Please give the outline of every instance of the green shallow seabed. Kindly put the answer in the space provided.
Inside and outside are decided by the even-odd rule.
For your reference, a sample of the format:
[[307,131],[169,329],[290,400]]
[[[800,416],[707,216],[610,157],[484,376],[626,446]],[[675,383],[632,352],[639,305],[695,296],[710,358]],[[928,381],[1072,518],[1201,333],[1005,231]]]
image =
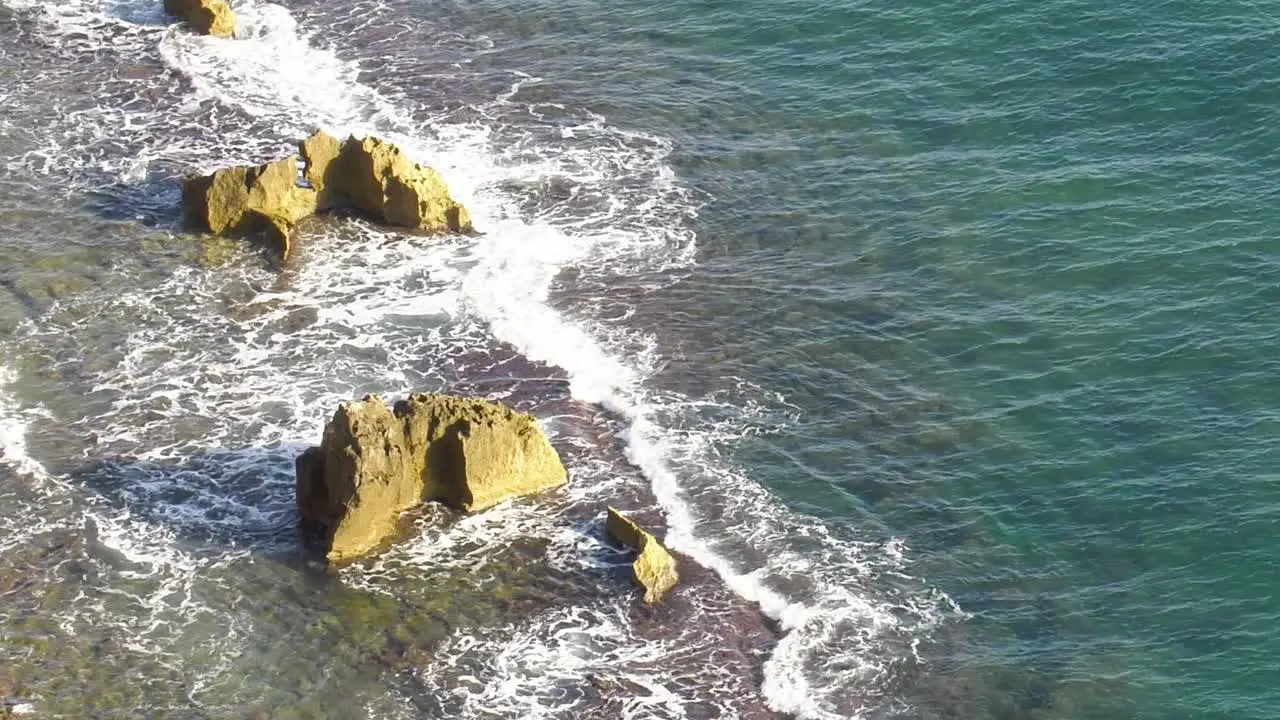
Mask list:
[[[1274,54],[1277,20],[1259,3],[944,2],[810,4],[758,1],[746,4],[715,2],[524,5],[510,32],[525,39],[532,69],[612,119],[674,138],[677,172],[715,197],[698,221],[702,265],[670,293],[671,313],[649,318],[668,346],[682,348],[668,374],[740,375],[784,393],[802,417],[781,435],[745,441],[735,459],[796,508],[908,541],[915,572],[951,595],[972,617],[941,639],[922,678],[902,691],[928,716],[978,718],[1272,718],[1280,710],[1280,590],[1275,555],[1280,394],[1277,331],[1269,310],[1279,298],[1280,63]],[[486,3],[474,12],[500,14],[506,3]]]

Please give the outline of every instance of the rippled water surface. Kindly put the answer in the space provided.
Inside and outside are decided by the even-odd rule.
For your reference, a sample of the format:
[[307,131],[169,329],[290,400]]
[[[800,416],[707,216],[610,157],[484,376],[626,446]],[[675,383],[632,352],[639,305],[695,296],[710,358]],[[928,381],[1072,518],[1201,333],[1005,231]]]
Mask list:
[[[1261,3],[1020,3],[580,2],[240,1],[237,39],[195,38],[163,16],[158,0],[0,1],[0,701],[50,717],[881,718],[1272,718],[1280,704],[1280,596],[1274,580],[1280,390],[1270,303],[1279,293],[1276,21]],[[342,398],[413,389],[486,394],[538,415],[571,470],[568,488],[466,519],[432,508],[409,518],[408,538],[390,552],[336,572],[305,552],[295,530],[291,461]],[[177,183],[184,174],[277,156],[313,128],[385,136],[439,169],[476,218],[477,237],[423,239],[342,217],[310,220],[288,262],[182,228]],[[628,585],[624,558],[600,537],[606,502],[634,511],[681,553],[684,585],[662,608],[644,609]]]

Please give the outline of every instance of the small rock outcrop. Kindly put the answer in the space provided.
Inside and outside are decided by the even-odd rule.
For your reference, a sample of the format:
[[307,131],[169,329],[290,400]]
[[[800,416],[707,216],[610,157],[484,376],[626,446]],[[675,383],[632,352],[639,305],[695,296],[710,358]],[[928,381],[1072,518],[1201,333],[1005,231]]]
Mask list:
[[271,247],[284,256],[288,255],[294,230],[298,222],[315,213],[316,197],[314,190],[298,185],[297,156],[290,156],[276,161],[253,167],[233,167],[219,170],[210,175],[190,178],[183,187],[183,201],[189,220],[206,228],[216,235],[246,235],[259,234],[266,238]]
[[184,19],[196,33],[225,38],[233,37],[236,25],[236,17],[226,0],[164,0],[164,7],[167,13]]
[[662,544],[652,535],[614,508],[609,506],[606,527],[606,533],[616,541],[639,551],[632,565],[633,581],[644,590],[644,601],[648,604],[658,603],[675,586],[679,579],[675,560]]
[[326,426],[321,445],[307,449],[296,461],[296,494],[301,520],[324,533],[327,559],[334,563],[366,554],[395,533],[398,515],[424,501],[440,501],[468,512],[480,511],[513,497],[538,492],[564,484],[568,478],[560,459],[533,417],[483,399],[416,393],[390,408],[375,394],[358,401],[343,403]]
[[458,232],[471,229],[471,220],[465,208],[452,199],[443,180],[435,170],[412,161],[396,146],[374,137],[359,138],[351,137],[341,144],[323,132],[318,132],[300,144],[302,157],[307,166],[304,177],[318,193],[317,209],[352,208],[379,219],[391,225],[431,231],[447,230]]
[[411,161],[398,147],[374,137],[359,139],[353,136],[342,142],[319,131],[298,145],[304,168],[299,176],[298,155],[257,166],[228,167],[209,175],[190,178],[184,183],[184,207],[191,222],[215,234],[264,235],[274,249],[287,256],[291,248],[292,234],[298,222],[319,211],[350,208],[392,225],[426,231],[470,232],[472,224],[466,209],[452,198],[443,180],[435,170]]

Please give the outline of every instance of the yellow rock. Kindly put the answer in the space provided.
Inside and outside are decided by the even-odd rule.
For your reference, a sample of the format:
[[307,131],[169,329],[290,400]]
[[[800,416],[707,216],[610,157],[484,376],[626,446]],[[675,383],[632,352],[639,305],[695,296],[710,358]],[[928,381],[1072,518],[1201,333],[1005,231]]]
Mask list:
[[435,170],[411,161],[398,147],[375,137],[357,138],[353,136],[342,143],[319,130],[301,144],[301,151],[307,166],[305,177],[320,194],[320,208],[351,207],[392,225],[431,231],[465,232],[473,228],[466,209],[452,198],[443,180]]
[[557,454],[533,417],[481,398],[426,394],[414,394],[395,406],[395,413],[404,419],[406,438],[414,455],[425,458],[426,496],[469,512],[483,510],[515,496],[530,494],[561,485],[567,481],[567,474]]
[[273,162],[254,167],[233,167],[217,171],[210,175],[187,179],[184,188],[184,204],[189,217],[215,234],[244,235],[260,234],[266,237],[270,245],[284,256],[288,256],[293,231],[299,221],[316,212],[316,191],[298,185],[297,157],[290,156]]
[[305,165],[304,178],[317,193],[317,202],[318,210],[322,211],[343,206],[345,202],[339,189],[342,184],[338,165],[334,162],[342,152],[343,144],[323,131],[317,130],[314,134],[299,144],[300,154]]
[[287,256],[291,247],[292,232],[299,221],[315,212],[341,208],[353,208],[389,224],[422,230],[465,232],[473,229],[467,210],[453,199],[440,176],[431,168],[412,162],[395,146],[375,138],[350,138],[342,142],[320,131],[298,144],[304,167],[299,185],[298,158],[293,156],[255,167],[230,167],[206,176],[187,179],[184,188],[184,202],[190,219],[215,234],[265,234],[271,245]]
[[325,532],[327,558],[332,562],[347,560],[370,552],[395,534],[398,515],[425,500],[438,500],[472,513],[516,496],[530,494],[561,485],[568,479],[562,463],[533,417],[483,399],[415,393],[391,409],[376,395],[341,405],[325,429],[321,446],[307,449],[297,460],[297,501],[302,521]]
[[660,542],[652,535],[614,508],[609,506],[606,527],[606,531],[613,539],[638,551],[637,557],[632,565],[633,580],[645,591],[644,601],[649,604],[658,603],[675,586],[679,579],[675,560]]
[[185,20],[196,33],[225,38],[233,37],[236,24],[236,17],[226,0],[165,0],[164,5],[166,12]]

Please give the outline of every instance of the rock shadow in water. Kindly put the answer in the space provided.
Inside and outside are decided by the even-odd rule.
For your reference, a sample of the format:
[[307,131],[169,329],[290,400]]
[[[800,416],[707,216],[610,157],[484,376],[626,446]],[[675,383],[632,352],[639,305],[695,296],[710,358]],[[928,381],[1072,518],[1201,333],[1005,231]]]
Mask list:
[[142,459],[123,456],[95,459],[68,473],[71,481],[95,493],[109,505],[129,513],[132,519],[170,531],[185,551],[219,553],[231,550],[246,550],[279,558],[301,555],[294,489],[294,457],[303,448],[297,444],[272,448],[208,449],[163,459]]
[[149,227],[171,226],[182,223],[180,195],[174,182],[167,178],[151,177],[144,180],[131,182],[117,180],[99,185],[84,195],[85,208],[99,217],[110,221],[137,222]]

